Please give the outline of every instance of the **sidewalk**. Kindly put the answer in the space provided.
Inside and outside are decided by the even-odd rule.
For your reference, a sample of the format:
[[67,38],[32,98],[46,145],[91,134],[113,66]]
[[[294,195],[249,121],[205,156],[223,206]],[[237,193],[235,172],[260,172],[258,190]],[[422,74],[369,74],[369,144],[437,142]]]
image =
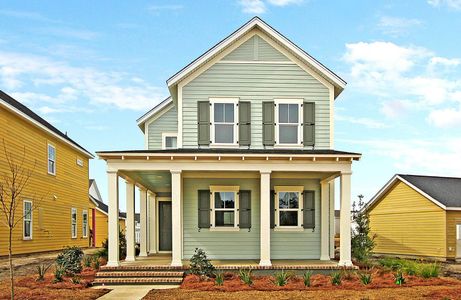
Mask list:
[[110,289],[111,291],[97,299],[104,300],[139,300],[143,298],[147,293],[153,289],[171,289],[180,287],[176,285],[169,286],[143,285],[123,285],[119,286],[98,286],[93,288],[98,289],[98,288],[103,289]]

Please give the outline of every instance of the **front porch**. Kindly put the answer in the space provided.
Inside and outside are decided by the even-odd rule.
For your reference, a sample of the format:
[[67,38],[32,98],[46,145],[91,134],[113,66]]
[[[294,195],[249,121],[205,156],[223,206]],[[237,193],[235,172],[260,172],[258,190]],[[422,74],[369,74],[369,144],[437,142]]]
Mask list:
[[[145,268],[162,267],[186,268],[195,248],[202,248],[219,269],[237,269],[241,268],[264,269],[334,269],[352,266],[350,250],[350,196],[351,162],[361,157],[357,154],[332,151],[292,151],[288,152],[221,153],[201,151],[189,153],[183,151],[142,151],[97,153],[108,163],[109,195],[109,258],[107,268],[116,267],[128,268],[135,267]],[[118,262],[118,225],[113,219],[118,213],[118,177],[124,178],[126,182],[127,224],[126,228],[127,248],[126,262]],[[334,179],[340,177],[341,229],[340,262],[333,261],[334,255]],[[134,191],[137,186],[140,192],[140,257],[134,256]],[[231,209],[224,214],[218,213],[213,189],[217,189],[224,193],[233,192]],[[282,193],[276,190],[289,190],[294,197],[294,206],[282,207]],[[288,222],[282,220],[282,210],[285,218],[290,214]],[[171,221],[162,220],[168,213]],[[210,204],[203,209],[201,202]],[[242,203],[245,194],[248,201]],[[305,202],[309,195],[311,202]]]

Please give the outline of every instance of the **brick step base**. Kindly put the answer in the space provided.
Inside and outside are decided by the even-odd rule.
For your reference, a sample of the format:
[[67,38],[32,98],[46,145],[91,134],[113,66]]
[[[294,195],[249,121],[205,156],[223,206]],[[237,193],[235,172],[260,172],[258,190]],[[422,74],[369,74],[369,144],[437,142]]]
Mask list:
[[144,284],[167,285],[178,285],[182,283],[183,279],[182,277],[154,277],[148,278],[144,277],[138,278],[134,278],[96,278],[93,283],[93,285],[117,285]]
[[177,277],[182,278],[184,274],[184,272],[169,271],[101,271],[103,272],[98,272],[96,275],[97,278],[115,278],[134,277],[138,278],[145,277],[166,277],[168,278],[173,277]]

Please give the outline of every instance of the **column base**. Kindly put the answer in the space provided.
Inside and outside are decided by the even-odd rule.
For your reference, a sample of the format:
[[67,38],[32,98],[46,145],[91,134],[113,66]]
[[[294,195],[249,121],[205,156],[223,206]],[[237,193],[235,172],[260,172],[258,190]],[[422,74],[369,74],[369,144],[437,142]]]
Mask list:
[[259,265],[262,266],[272,266],[271,261],[272,260],[260,260],[260,261]]
[[148,256],[147,252],[140,252],[139,256],[142,257],[147,257]]
[[119,267],[120,265],[119,261],[108,261],[106,265],[106,266],[111,267]]
[[173,267],[181,267],[183,266],[182,261],[174,261],[172,260],[170,265]]
[[348,260],[340,260],[338,264],[340,266],[347,266],[345,267],[353,266],[353,265],[352,261]]
[[125,261],[136,261],[135,257],[133,256],[127,256],[125,259]]
[[329,256],[330,255],[321,255],[320,260],[323,261],[327,261],[331,260]]

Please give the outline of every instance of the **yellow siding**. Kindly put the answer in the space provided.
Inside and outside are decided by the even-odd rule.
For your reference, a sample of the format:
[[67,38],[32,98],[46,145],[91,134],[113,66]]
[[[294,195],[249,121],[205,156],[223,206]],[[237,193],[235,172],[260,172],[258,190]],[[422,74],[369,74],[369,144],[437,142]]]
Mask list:
[[447,257],[451,259],[455,259],[456,258],[457,250],[456,224],[461,224],[461,211],[447,211],[446,214],[446,222],[447,226],[446,230],[447,234]]
[[[14,254],[19,254],[54,250],[58,250],[65,246],[75,246],[85,247],[89,246],[89,238],[82,238],[82,211],[87,210],[90,215],[88,200],[88,159],[70,146],[7,110],[0,105],[0,174],[8,172],[5,154],[3,150],[3,138],[6,145],[7,151],[14,153],[16,159],[20,159],[25,146],[26,158],[24,164],[26,168],[35,170],[26,188],[22,193],[21,199],[32,199],[40,208],[33,211],[33,223],[32,240],[23,240],[23,225],[21,221],[15,228],[13,238],[13,248]],[[53,144],[56,148],[56,176],[47,174],[47,143]],[[7,227],[2,224],[0,228],[0,256],[7,255]],[[71,239],[71,207],[77,208],[77,239]],[[84,161],[84,167],[78,166],[76,162],[77,157]],[[22,215],[22,201],[17,214]]]
[[[95,221],[96,219],[95,225],[96,229],[95,236],[95,247],[102,247],[102,243],[108,238],[108,216],[100,211],[96,209],[95,210]],[[125,220],[123,219],[119,219],[119,224],[120,228],[124,233],[125,231]],[[92,223],[91,221],[90,226],[93,232],[94,232],[93,228],[92,227]],[[91,204],[93,208],[95,207],[93,203],[91,201]]]
[[377,235],[376,242],[375,253],[434,257],[446,257],[446,228],[445,211],[427,199],[404,183],[399,181],[392,187],[390,191],[381,198],[370,210],[370,225],[372,233]]

